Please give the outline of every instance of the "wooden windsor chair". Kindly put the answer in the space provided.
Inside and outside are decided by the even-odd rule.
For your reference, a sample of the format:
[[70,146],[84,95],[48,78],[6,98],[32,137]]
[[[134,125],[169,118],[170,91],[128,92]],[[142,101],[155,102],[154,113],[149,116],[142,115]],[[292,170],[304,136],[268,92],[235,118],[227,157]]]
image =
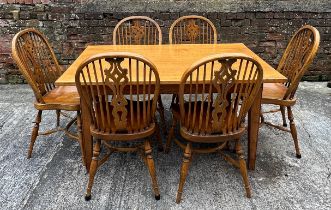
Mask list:
[[191,15],[189,16],[185,16],[181,17],[174,21],[169,30],[169,43],[172,44],[217,44],[217,32],[216,28],[212,22],[208,19],[202,16]]
[[[78,141],[81,148],[83,164],[85,163],[82,141],[81,129],[80,106],[80,99],[77,90],[75,86],[64,86],[56,87],[55,82],[60,76],[62,74],[62,70],[48,41],[42,33],[33,28],[29,28],[21,31],[15,35],[12,41],[12,55],[21,72],[33,90],[36,100],[33,106],[38,110],[37,114],[32,132],[28,153],[28,158],[30,158],[36,138],[40,135],[47,135],[59,131],[63,131],[70,137]],[[57,128],[43,132],[39,132],[39,125],[42,119],[42,112],[45,110],[56,110],[57,122],[56,121]],[[64,129],[60,127],[60,115],[71,119]],[[77,136],[68,131],[71,126],[77,120]],[[63,111],[75,111],[77,114],[77,119],[73,118]]]
[[[246,129],[243,123],[243,120],[248,112],[262,84],[262,67],[256,60],[243,54],[217,54],[203,58],[194,64],[183,74],[179,88],[179,103],[173,103],[171,107],[173,115],[173,121],[166,144],[166,151],[170,147],[174,133],[174,129],[178,121],[180,122],[179,132],[184,142],[174,138],[175,143],[184,151],[183,161],[180,174],[180,178],[176,202],[180,203],[184,185],[193,153],[209,153],[218,152],[231,164],[240,169],[246,191],[246,196],[251,198],[251,192],[248,179],[246,165],[240,140]],[[229,142],[234,142],[238,160],[234,159],[230,154],[226,154],[224,149]]]
[[[263,85],[262,104],[270,104],[280,106],[280,109],[267,111],[261,113],[261,123],[274,127],[283,131],[290,132],[294,142],[297,158],[301,158],[301,154],[298,141],[297,132],[291,107],[295,105],[296,101],[295,94],[302,77],[312,62],[318,50],[320,40],[320,36],[318,30],[310,25],[306,25],[299,29],[294,35],[290,41],[279,63],[277,70],[285,76],[286,76],[288,80],[285,84],[277,83],[267,83]],[[263,113],[274,113],[279,111],[282,113],[283,126],[273,124],[264,120]],[[285,106],[287,109],[288,115],[288,119],[290,123],[290,129],[286,129],[287,125],[285,114]]]
[[[113,34],[113,44],[116,45],[162,45],[162,32],[160,27],[157,22],[150,18],[146,16],[131,16],[123,19],[116,25]],[[164,134],[167,131],[166,126],[164,112],[164,106],[160,95],[159,94],[157,111],[159,112],[161,120],[163,125],[162,128]]]
[[[155,170],[154,162],[152,156],[152,149],[150,143],[150,137],[155,133],[159,142],[162,140],[159,135],[155,114],[160,87],[160,81],[156,66],[145,58],[139,55],[131,53],[107,53],[105,54],[98,54],[89,58],[78,67],[75,79],[77,88],[83,103],[88,107],[91,124],[90,131],[95,140],[95,144],[93,150],[93,156],[90,168],[89,180],[85,199],[90,201],[92,187],[97,169],[108,159],[113,152],[138,152],[148,167],[151,176],[152,184],[155,195],[155,199],[160,199],[160,195]],[[99,158],[101,146],[105,146],[108,152],[101,158]],[[118,145],[120,142],[131,142],[131,147]],[[140,139],[145,139],[143,144],[136,141]]]
[[[169,30],[169,43],[172,44],[217,44],[217,30],[213,23],[208,19],[202,16],[192,15],[187,16],[183,16],[174,21],[171,26]],[[177,94],[173,94],[172,99],[172,103],[178,102]]]

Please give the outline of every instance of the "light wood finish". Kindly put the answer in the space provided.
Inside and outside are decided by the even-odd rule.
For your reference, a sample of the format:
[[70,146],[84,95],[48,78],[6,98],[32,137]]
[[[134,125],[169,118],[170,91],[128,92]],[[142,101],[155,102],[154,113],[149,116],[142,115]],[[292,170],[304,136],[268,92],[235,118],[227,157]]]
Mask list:
[[217,43],[217,32],[216,28],[212,22],[208,19],[202,16],[191,15],[189,16],[185,16],[181,17],[174,21],[169,30],[169,43],[172,44],[208,44]]
[[[152,155],[152,151],[149,139],[145,140],[143,145],[125,148],[111,144],[117,141],[133,141],[141,139],[148,138],[156,132],[157,128],[155,117],[156,106],[160,87],[160,79],[155,65],[142,56],[131,53],[106,53],[94,55],[79,66],[75,78],[77,88],[83,103],[87,108],[91,121],[90,131],[92,136],[96,139],[98,139],[93,152],[93,157],[90,169],[90,175],[89,182],[85,198],[88,200],[91,198],[91,191],[96,171],[109,157],[111,153],[118,151],[129,152],[140,152],[148,167],[152,179],[152,183],[156,199],[160,198]],[[100,148],[103,144],[109,152],[103,158],[99,158],[100,152]],[[104,144],[100,141],[100,139],[104,141]]]
[[239,52],[247,55],[257,60],[261,65],[264,71],[263,78],[263,83],[282,82],[286,82],[287,80],[285,76],[278,72],[272,67],[249,49],[244,44],[239,43],[235,44],[205,44],[161,45],[133,45],[129,46],[117,45],[116,46],[110,45],[92,45],[87,47],[83,52],[55,83],[58,85],[75,85],[74,76],[79,65],[86,59],[96,54],[108,52],[130,52],[139,54],[147,58],[157,66],[161,80],[161,93],[175,93],[172,91],[177,91],[177,88],[180,83],[180,79],[185,70],[189,68],[196,61],[206,56],[221,53],[235,53]]
[[121,20],[115,27],[113,34],[113,45],[149,45],[162,44],[162,34],[160,26],[152,19],[148,17],[144,16],[131,16]]
[[[176,203],[180,202],[186,175],[187,175],[188,167],[192,153],[199,153],[220,152],[229,141],[235,141],[238,160],[233,159],[228,155],[224,155],[226,160],[240,169],[244,182],[247,197],[251,196],[250,188],[248,181],[246,165],[243,156],[243,152],[240,143],[240,139],[246,130],[243,122],[257,95],[262,84],[263,72],[261,65],[255,60],[243,54],[218,54],[206,57],[193,64],[182,76],[178,91],[179,103],[172,103],[173,120],[180,122],[180,134],[187,143],[186,148],[179,140],[174,141],[185,150]],[[191,143],[212,143],[216,144],[215,148],[201,149],[192,147]],[[173,136],[169,136],[167,142],[167,146],[169,146]],[[174,125],[169,133],[173,135]],[[239,63],[239,66],[234,66],[235,63]]]
[[[82,137],[80,131],[80,101],[77,90],[75,86],[71,86],[55,87],[55,81],[61,76],[62,72],[54,53],[49,43],[42,33],[41,33],[35,29],[29,28],[31,29],[26,29],[16,34],[12,42],[12,55],[21,72],[33,90],[36,100],[34,105],[37,110],[37,114],[34,127],[32,131],[31,140],[28,152],[28,158],[31,157],[32,152],[35,141],[38,135],[47,135],[59,131],[65,131],[68,136],[78,141],[81,146],[83,163],[85,161],[82,142]],[[39,125],[42,119],[42,110],[55,110],[57,117],[57,128],[44,132],[39,132]],[[71,118],[70,116],[60,111],[62,110],[69,111],[77,111],[78,136],[68,132],[69,127],[76,121],[72,118],[65,128],[59,128],[60,115]]]
[[[302,77],[312,62],[318,50],[320,40],[320,36],[318,30],[312,26],[306,25],[298,30],[291,39],[279,63],[277,70],[288,78],[288,81],[284,83],[278,83],[264,84],[262,98],[262,104],[271,104],[280,106],[280,110],[272,110],[263,113],[267,113],[281,111],[283,123],[283,126],[275,125],[269,122],[264,121],[263,115],[261,115],[262,123],[266,124],[291,133],[294,142],[297,158],[301,158],[301,154],[298,141],[296,128],[292,111],[292,107],[296,102],[295,94],[300,81]],[[287,108],[288,114],[288,119],[290,122],[290,129],[286,129],[287,125],[285,114],[285,107]]]
[[[241,52],[253,58],[259,62],[263,69],[263,83],[271,83],[273,82],[280,83],[288,81],[285,76],[278,72],[249,49],[243,44],[238,43],[236,44],[192,44],[188,45],[184,44],[180,45],[153,45],[145,46],[141,45],[121,46],[106,45],[88,46],[83,52],[55,83],[58,85],[75,85],[75,74],[79,65],[86,59],[98,53],[115,52],[136,52],[147,58],[158,67],[159,75],[161,79],[160,84],[160,93],[163,94],[167,93],[172,94],[177,92],[181,77],[186,69],[187,69],[196,61],[206,56],[219,53],[232,53]],[[250,145],[248,153],[250,154],[248,163],[249,169],[254,169],[260,115],[260,97],[257,97],[252,106],[249,112],[249,119],[248,123],[249,127],[249,131],[248,140]],[[88,108],[82,104],[83,136],[87,171],[88,170],[92,159],[92,142],[89,128],[91,120],[88,114]]]
[[[113,42],[115,46],[116,44],[123,45],[138,45],[136,44],[145,45],[149,45],[162,44],[162,34],[161,29],[157,23],[152,19],[148,17],[144,16],[132,16],[125,18],[118,23],[115,28],[113,34]],[[160,115],[161,120],[163,125],[163,132],[166,133],[166,125],[164,113],[164,108],[161,96],[161,94],[158,99],[158,105],[157,109]]]

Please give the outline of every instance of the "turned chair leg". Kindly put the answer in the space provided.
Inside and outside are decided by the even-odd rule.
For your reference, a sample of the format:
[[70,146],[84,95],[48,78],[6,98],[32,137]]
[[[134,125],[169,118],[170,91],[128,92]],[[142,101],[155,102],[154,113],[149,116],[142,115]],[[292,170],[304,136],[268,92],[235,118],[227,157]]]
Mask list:
[[83,145],[84,147],[82,140],[83,140],[82,137],[82,129],[81,118],[80,111],[77,111],[77,128],[78,140],[80,145],[81,151],[82,161],[84,166],[86,165],[85,161],[84,150]]
[[160,127],[155,118],[155,122],[156,128],[155,133],[157,141],[158,147],[158,151],[160,151],[160,152],[164,151],[163,143],[162,140],[160,131]]
[[177,121],[174,115],[173,117],[172,124],[170,129],[168,135],[165,147],[165,153],[169,153],[171,146],[172,139],[174,134],[174,130],[177,123]]
[[164,108],[162,100],[161,95],[159,95],[158,100],[158,112],[159,112],[162,124],[162,129],[164,134],[166,134],[167,131],[166,126],[164,111]]
[[287,127],[287,125],[285,113],[285,107],[284,106],[280,106],[280,110],[282,115],[283,125],[285,127]]
[[239,160],[239,164],[240,172],[241,173],[244,184],[244,186],[246,191],[246,195],[249,199],[251,196],[251,191],[249,183],[248,176],[247,172],[246,163],[244,159],[242,147],[239,139],[236,143],[236,152]]
[[99,156],[100,152],[101,141],[99,138],[97,141],[96,139],[96,144],[94,145],[93,154],[92,162],[91,163],[89,173],[89,180],[87,189],[85,197],[85,200],[88,201],[91,199],[91,192],[94,180],[95,175],[98,167]]
[[58,128],[60,125],[60,114],[61,110],[56,110],[57,120],[57,124],[56,124]]
[[173,94],[172,97],[172,102],[170,103],[175,104],[173,103],[177,104],[179,103],[179,101],[178,94]]
[[298,142],[296,126],[295,126],[293,114],[291,108],[292,107],[287,107],[288,114],[288,118],[290,122],[290,127],[291,133],[294,143],[296,152],[296,156],[297,158],[301,158],[301,155],[299,146]]
[[160,195],[158,186],[157,181],[156,175],[154,162],[152,156],[152,149],[150,145],[150,141],[149,140],[145,140],[144,143],[144,148],[146,159],[147,164],[149,172],[151,177],[153,190],[155,195],[155,199],[158,200],[160,199]]
[[180,174],[180,180],[177,195],[176,199],[176,203],[178,204],[180,203],[183,191],[184,183],[185,183],[188,172],[189,167],[192,159],[192,148],[191,143],[188,143],[185,149],[184,154],[183,161]]
[[40,121],[41,123],[42,111],[40,110],[38,110],[38,112],[34,122],[35,124],[33,128],[31,137],[28,153],[27,159],[31,158],[32,153],[35,141],[38,135],[39,127]]

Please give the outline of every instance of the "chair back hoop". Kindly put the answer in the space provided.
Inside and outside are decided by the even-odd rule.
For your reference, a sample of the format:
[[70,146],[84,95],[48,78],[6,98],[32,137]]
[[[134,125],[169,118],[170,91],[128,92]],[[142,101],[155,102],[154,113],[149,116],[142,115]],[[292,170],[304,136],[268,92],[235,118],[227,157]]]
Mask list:
[[320,35],[317,29],[309,25],[305,25],[297,31],[291,39],[281,59],[277,68],[278,71],[288,78],[288,80],[285,84],[288,88],[283,100],[289,99],[293,99],[298,86],[301,79],[312,62],[318,50],[320,39]]
[[205,57],[194,64],[183,74],[180,85],[179,92],[179,100],[181,119],[181,126],[189,133],[193,135],[225,135],[237,132],[243,128],[242,121],[245,117],[260,89],[263,77],[263,71],[261,65],[254,59],[244,54],[238,53],[231,53],[227,54],[218,54]]
[[62,73],[61,67],[60,67],[53,51],[48,41],[42,33],[37,30],[33,28],[28,28],[17,33],[14,37],[12,41],[12,54],[14,59],[18,66],[20,71],[31,87],[33,89],[37,102],[44,103],[42,96],[48,92],[55,88],[55,81],[59,78]]
[[115,27],[113,34],[113,45],[153,45],[162,44],[162,34],[161,29],[157,22],[150,18],[146,16],[131,16],[121,20]]
[[172,44],[217,44],[217,32],[216,28],[212,22],[208,19],[202,16],[191,15],[189,16],[185,16],[181,17],[174,21],[170,28],[169,33],[169,43]]
[[79,66],[75,76],[75,80],[78,91],[82,101],[88,108],[91,121],[92,127],[99,132],[107,134],[128,133],[136,133],[148,128],[154,121],[154,117],[156,109],[156,103],[159,95],[160,83],[159,75],[157,69],[154,64],[142,56],[137,54],[125,52],[118,52],[114,53],[110,52],[95,55],[89,58]]

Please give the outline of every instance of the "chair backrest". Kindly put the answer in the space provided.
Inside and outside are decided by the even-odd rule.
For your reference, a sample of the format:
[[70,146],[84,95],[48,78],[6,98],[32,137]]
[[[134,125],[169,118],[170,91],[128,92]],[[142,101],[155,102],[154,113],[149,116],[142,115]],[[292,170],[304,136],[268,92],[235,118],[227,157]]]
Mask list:
[[189,16],[185,16],[181,17],[174,21],[170,28],[169,33],[169,43],[172,44],[217,44],[217,31],[213,23],[208,19],[201,16],[191,15]]
[[131,16],[121,20],[116,26],[113,32],[113,45],[153,45],[162,44],[162,34],[160,26],[152,19],[148,17],[144,16]]
[[159,75],[155,65],[142,56],[132,53],[117,52],[113,53],[97,54],[89,58],[78,67],[75,79],[77,88],[83,103],[88,106],[92,125],[95,129],[107,134],[128,133],[133,133],[141,131],[150,126],[154,121],[154,116],[156,108],[156,102],[159,94],[160,82]]
[[297,88],[302,77],[312,62],[318,50],[320,40],[320,36],[318,30],[310,25],[306,25],[299,29],[294,35],[291,39],[281,59],[277,68],[278,71],[288,78],[288,80],[285,84],[288,88],[287,92],[284,99],[292,99],[294,96]]
[[261,65],[255,59],[243,54],[232,53],[230,54],[218,54],[209,56],[202,59],[194,64],[183,74],[180,85],[179,92],[179,99],[181,118],[181,125],[189,133],[193,135],[210,135],[217,134],[226,135],[243,129],[242,121],[252,104],[261,86],[263,77],[263,73]]
[[60,67],[53,51],[49,43],[43,34],[35,29],[31,28],[20,31],[15,35],[12,41],[12,53],[13,57],[17,64],[21,72],[25,78],[32,88],[38,102],[43,103],[42,96],[51,90],[55,88],[55,82],[62,73],[61,67]]

